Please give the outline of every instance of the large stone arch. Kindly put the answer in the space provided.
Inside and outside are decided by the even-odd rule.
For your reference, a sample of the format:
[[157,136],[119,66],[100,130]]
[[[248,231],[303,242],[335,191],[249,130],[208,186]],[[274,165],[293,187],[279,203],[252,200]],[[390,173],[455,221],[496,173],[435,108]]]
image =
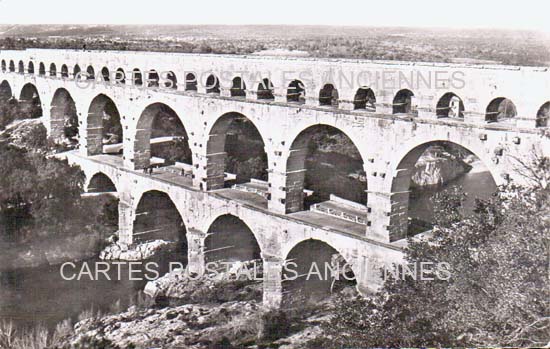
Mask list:
[[265,151],[266,143],[266,138],[258,126],[258,124],[240,112],[229,111],[222,114],[212,122],[210,129],[207,131],[208,137],[206,147],[207,160],[206,189],[219,189],[224,187],[224,178],[226,169],[225,162],[227,157],[226,148],[227,135],[230,128],[233,123],[242,121],[250,123],[251,130],[255,131],[254,137],[262,141],[264,152],[267,159],[268,155]]
[[[337,282],[349,283],[355,285],[359,282],[360,272],[354,268],[353,261],[346,260],[346,254],[328,241],[310,237],[296,242],[284,250],[285,261],[286,265],[281,275],[282,281],[282,307],[302,306],[310,302],[316,302],[334,291]],[[316,272],[321,272],[320,277]]]
[[260,236],[242,219],[237,215],[229,213],[213,216],[209,224],[204,243],[205,262],[214,262],[223,260],[228,262],[247,261],[261,259],[262,253],[262,246]]
[[0,84],[0,102],[5,102],[12,98],[13,96],[13,94],[11,86],[7,80],[2,80],[2,82]]
[[389,187],[386,192],[391,193],[391,207],[389,228],[390,230],[390,241],[394,241],[406,237],[408,229],[408,218],[410,186],[415,165],[420,157],[430,146],[446,144],[451,144],[465,149],[477,157],[489,171],[493,180],[497,186],[505,182],[500,173],[500,172],[486,152],[482,151],[481,147],[477,147],[471,144],[465,144],[459,140],[433,138],[420,141],[411,142],[400,149],[403,149],[398,152],[391,167],[391,175],[388,181]]
[[71,138],[78,135],[78,115],[75,102],[69,91],[63,88],[58,88],[54,93],[51,104],[50,117],[50,137],[56,141],[60,141],[66,138]]
[[[115,178],[112,177],[105,173],[100,171],[95,171],[97,172],[91,173],[86,175],[86,180],[85,184],[86,192],[90,193],[97,192],[118,192],[118,184]],[[104,190],[108,187],[109,190]],[[112,188],[110,187],[112,184]]]
[[[174,115],[181,126],[184,134],[182,136],[187,143],[189,139],[186,124],[177,112],[171,106],[164,102],[155,102],[146,106],[140,116],[136,125],[136,132],[133,147],[133,153],[134,169],[142,169],[150,166],[151,152],[151,142],[153,123],[156,116],[160,114],[167,114]],[[188,161],[192,163],[192,157],[190,157]]]
[[38,90],[35,85],[31,83],[26,83],[21,90],[20,97],[19,96],[20,111],[24,118],[40,118],[43,114],[42,106],[40,96]]
[[304,206],[304,188],[306,177],[306,159],[308,155],[310,143],[315,135],[325,130],[342,134],[349,140],[352,146],[356,149],[362,163],[362,171],[365,167],[365,159],[359,146],[360,143],[355,141],[353,136],[343,129],[339,127],[322,123],[318,123],[299,130],[299,133],[292,135],[293,137],[288,150],[288,156],[286,160],[286,178],[285,189],[286,195],[285,204],[287,213],[295,212],[303,210]]
[[133,213],[134,211],[133,220],[132,242],[137,243],[157,239],[161,239],[173,242],[177,242],[185,252],[183,258],[187,259],[188,234],[182,213],[178,207],[176,202],[168,192],[158,189],[142,190],[138,200],[134,200]]
[[[104,94],[99,94],[94,98],[90,104],[88,111],[86,127],[86,134],[85,145],[89,156],[103,153],[104,149],[105,127],[106,122],[105,117],[109,115],[109,120],[113,119],[114,128],[118,126],[121,130],[116,130],[118,140],[114,140],[109,144],[122,143],[123,137],[123,129],[120,120],[120,114],[115,103],[111,98]],[[110,114],[107,113],[109,110]]]

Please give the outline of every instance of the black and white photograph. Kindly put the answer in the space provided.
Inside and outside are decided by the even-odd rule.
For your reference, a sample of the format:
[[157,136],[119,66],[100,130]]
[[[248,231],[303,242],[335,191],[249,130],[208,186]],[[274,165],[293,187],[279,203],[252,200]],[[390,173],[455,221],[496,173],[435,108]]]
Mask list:
[[505,1],[332,1],[32,0],[0,0],[0,349],[346,349],[397,348],[549,348],[550,339],[550,7],[543,1],[525,0],[518,4]]

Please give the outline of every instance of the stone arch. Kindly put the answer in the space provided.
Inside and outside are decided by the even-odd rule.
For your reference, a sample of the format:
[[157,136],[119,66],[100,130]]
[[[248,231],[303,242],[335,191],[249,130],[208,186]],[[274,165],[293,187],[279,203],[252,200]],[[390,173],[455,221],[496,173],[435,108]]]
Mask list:
[[185,77],[185,91],[197,91],[197,79],[194,73],[187,73]]
[[273,93],[274,89],[274,87],[272,83],[269,78],[265,78],[258,84],[257,93],[257,99],[262,100],[274,100],[275,98]]
[[[245,183],[252,179],[267,180],[267,155],[265,151],[265,139],[255,124],[243,114],[236,112],[227,112],[219,117],[213,124],[210,130],[206,148],[208,160],[206,189],[216,189],[223,188],[225,184],[225,173],[230,170],[236,172],[236,183]],[[244,147],[248,150],[242,152],[238,152],[239,147]]]
[[102,172],[97,172],[90,176],[88,182],[86,186],[86,192],[91,193],[114,193],[118,192],[117,186],[113,180],[109,176]]
[[25,66],[23,61],[21,59],[18,63],[18,73],[23,74],[25,73]]
[[488,122],[496,122],[508,119],[511,119],[517,116],[517,110],[515,105],[510,99],[503,97],[499,97],[492,100],[489,104],[486,109],[486,115],[485,120]]
[[547,127],[548,125],[548,121],[550,117],[550,101],[549,101],[545,103],[539,108],[539,109],[537,113],[536,120],[536,127]]
[[89,80],[94,80],[95,78],[95,71],[93,67],[94,66],[89,65],[86,70],[86,79]]
[[142,193],[139,200],[136,205],[133,226],[133,243],[139,243],[159,239],[176,243],[179,247],[176,255],[182,260],[187,260],[187,230],[185,226],[183,218],[175,203],[167,192],[156,190],[150,190]]
[[103,81],[105,82],[109,82],[110,80],[110,73],[108,68],[107,67],[103,67],[101,70],[101,76]]
[[115,73],[115,80],[117,84],[125,84],[125,78],[126,78],[124,70],[122,68],[118,68]]
[[36,87],[36,86],[31,83],[26,83],[23,87],[20,94],[19,103],[20,107],[20,111],[24,118],[40,118],[43,114],[42,106],[40,96]]
[[51,77],[56,77],[57,75],[57,71],[55,63],[51,63],[50,66],[49,73]]
[[215,262],[220,261],[235,262],[239,261],[242,262],[261,259],[261,251],[260,242],[254,232],[243,220],[236,216],[231,214],[223,214],[215,218],[208,227],[207,235],[204,242],[205,250],[205,262]]
[[139,68],[134,68],[132,72],[132,86],[142,86],[143,84],[143,76]]
[[292,247],[286,256],[285,261],[286,265],[282,273],[282,291],[283,295],[282,304],[283,307],[289,307],[302,306],[312,302],[317,302],[328,296],[329,294],[338,290],[347,285],[356,285],[355,274],[352,267],[339,251],[328,243],[321,240],[310,238],[299,242]]
[[339,98],[338,91],[334,85],[330,83],[326,83],[320,91],[319,94],[319,104],[322,106],[329,106],[338,107],[338,102]]
[[42,75],[46,75],[45,64],[42,62],[40,62],[39,65],[39,75],[44,76]]
[[9,65],[9,71],[11,72],[15,72],[15,64],[13,60],[10,60]]
[[408,114],[413,112],[412,105],[412,100],[415,94],[411,90],[407,89],[402,89],[397,92],[393,100],[393,114],[397,114],[402,113]]
[[13,93],[10,85],[8,81],[7,80],[3,80],[0,84],[0,103],[2,103],[6,102],[12,98],[13,97]]
[[436,115],[439,117],[446,117],[464,119],[464,112],[465,108],[462,99],[456,94],[452,92],[447,92],[440,98],[436,106]]
[[243,79],[239,76],[233,78],[231,87],[230,92],[231,97],[246,97],[246,85]]
[[[87,154],[90,156],[104,153],[105,147],[109,145],[121,144],[123,140],[123,129],[120,120],[120,114],[113,100],[104,94],[100,94],[93,99],[88,110],[86,140]],[[122,151],[122,147],[119,148],[111,146],[113,149],[106,151],[109,153],[118,153]]]
[[51,103],[50,120],[50,137],[58,142],[62,141],[66,139],[73,142],[77,142],[74,138],[78,135],[78,116],[75,103],[70,93],[65,88],[58,88],[55,92]]
[[289,85],[287,91],[287,102],[304,103],[305,103],[305,99],[306,93],[305,85],[299,80],[294,80],[289,83]]
[[[162,143],[169,143],[175,147],[174,156],[169,159],[162,157],[164,164],[170,164],[176,162],[192,165],[192,156],[188,141],[189,141],[188,135],[182,119],[179,116],[172,108],[163,103],[153,103],[146,107],[142,113],[138,121],[136,134],[134,144],[134,168],[139,169],[148,168],[151,164],[151,156],[159,155],[151,145],[151,138],[161,138]],[[158,153],[166,153],[161,148]]]
[[[416,234],[419,227],[413,227],[415,222],[409,220],[409,209],[412,178],[415,173],[415,166],[422,155],[430,148],[441,146],[445,151],[452,150],[464,150],[473,155],[480,161],[490,174],[496,189],[496,185],[501,184],[501,179],[495,171],[489,159],[482,153],[477,151],[473,148],[459,143],[443,139],[439,140],[435,139],[408,146],[407,151],[399,155],[397,165],[393,171],[394,175],[391,182],[391,187],[390,191],[392,194],[391,198],[392,204],[390,227],[390,241],[398,240],[407,236]],[[426,230],[430,228],[422,228]]]
[[66,64],[63,64],[61,68],[61,77],[64,78],[68,78],[69,76],[68,68]]
[[354,97],[354,109],[359,110],[364,109],[371,112],[376,112],[376,98],[374,92],[371,88],[365,87],[360,87],[357,91]]
[[1,65],[1,70],[2,72],[6,72],[7,68],[7,65],[5,60],[3,59],[2,58]]
[[207,78],[205,83],[206,93],[219,94],[220,92],[220,83],[219,79],[216,75],[212,74],[210,74]]
[[159,87],[160,78],[159,75],[156,70],[152,69],[154,70],[149,70],[147,73],[147,79],[146,77],[147,83],[147,87]]
[[81,73],[81,69],[79,65],[77,64],[76,64],[73,69],[73,76],[75,79],[79,78]]
[[28,62],[28,66],[27,70],[29,74],[34,74],[35,70],[34,72],[34,63],[31,61]]
[[164,87],[172,89],[177,89],[178,85],[177,80],[177,78],[174,72],[172,71],[170,71],[166,73],[166,80],[164,84]]
[[[303,129],[292,141],[286,163],[286,183],[285,187],[286,195],[285,204],[287,213],[302,211],[306,205],[315,205],[333,199],[346,203],[355,208],[362,210],[367,198],[365,190],[367,189],[366,176],[364,172],[364,160],[356,144],[347,133],[336,127],[325,124],[316,124]],[[345,155],[341,153],[336,156],[332,153],[325,154],[319,159],[315,158],[319,152],[319,147],[330,142],[340,142],[346,150]],[[310,198],[306,197],[304,190],[307,183],[315,188]],[[344,171],[353,171],[346,176]],[[358,217],[361,222],[363,217]]]

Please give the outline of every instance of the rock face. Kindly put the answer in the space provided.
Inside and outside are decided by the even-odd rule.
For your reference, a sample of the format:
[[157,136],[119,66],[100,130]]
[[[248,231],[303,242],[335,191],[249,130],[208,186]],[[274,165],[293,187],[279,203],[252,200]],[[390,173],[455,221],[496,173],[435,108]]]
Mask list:
[[131,247],[121,244],[115,242],[107,246],[104,250],[100,252],[99,258],[103,260],[114,260],[135,261],[144,260],[152,257],[157,253],[163,250],[166,250],[172,247],[173,243],[162,240],[154,240]]
[[411,185],[414,187],[441,185],[453,180],[468,172],[472,168],[466,162],[456,156],[442,150],[438,149],[432,151],[428,151],[420,157],[415,166],[415,171],[412,177],[412,181]]

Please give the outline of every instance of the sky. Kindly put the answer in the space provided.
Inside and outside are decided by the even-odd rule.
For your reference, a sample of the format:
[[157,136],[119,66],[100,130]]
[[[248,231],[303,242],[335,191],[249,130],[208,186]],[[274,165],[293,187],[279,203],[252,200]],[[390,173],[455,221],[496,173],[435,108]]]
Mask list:
[[550,32],[550,0],[525,0],[512,2],[508,0],[463,0],[457,1],[433,0],[313,0],[159,0],[0,0],[0,24],[305,24],[387,26],[524,29]]

